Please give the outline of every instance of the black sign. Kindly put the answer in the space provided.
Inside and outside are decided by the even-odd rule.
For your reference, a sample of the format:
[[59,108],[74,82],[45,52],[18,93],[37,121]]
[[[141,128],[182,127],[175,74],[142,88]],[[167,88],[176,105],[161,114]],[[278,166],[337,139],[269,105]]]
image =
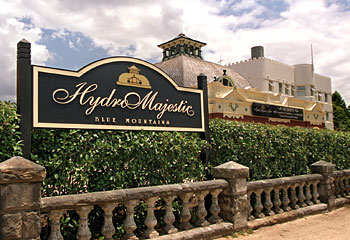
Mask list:
[[114,57],[100,60],[90,64],[78,71],[63,70],[37,66],[33,67],[33,127],[58,128],[110,129],[140,130],[185,131],[204,131],[203,91],[198,89],[181,88],[167,75],[155,66],[142,60],[124,57]]
[[295,120],[299,120],[303,121],[303,111],[304,110],[295,108],[280,106],[272,105],[268,104],[264,104],[253,102],[252,107],[252,113],[253,115],[269,117],[277,118],[290,119]]

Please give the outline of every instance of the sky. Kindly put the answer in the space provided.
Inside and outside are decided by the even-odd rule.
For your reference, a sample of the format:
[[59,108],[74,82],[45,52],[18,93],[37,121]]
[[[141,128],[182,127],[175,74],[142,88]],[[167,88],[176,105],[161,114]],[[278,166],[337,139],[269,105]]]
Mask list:
[[217,63],[221,60],[223,65],[250,58],[250,48],[259,45],[264,46],[266,57],[292,65],[311,62],[311,43],[313,47],[314,69],[318,73],[332,78],[332,91],[338,91],[349,105],[350,103],[350,0],[201,0],[80,0],[0,0],[0,100],[16,100],[16,53],[17,43],[23,38],[32,43],[32,64],[75,70],[78,70],[89,63],[105,57],[116,56],[128,56],[140,58],[152,63],[161,61],[162,51],[156,46],[175,37],[181,32],[194,39],[208,44],[202,49],[204,60]]

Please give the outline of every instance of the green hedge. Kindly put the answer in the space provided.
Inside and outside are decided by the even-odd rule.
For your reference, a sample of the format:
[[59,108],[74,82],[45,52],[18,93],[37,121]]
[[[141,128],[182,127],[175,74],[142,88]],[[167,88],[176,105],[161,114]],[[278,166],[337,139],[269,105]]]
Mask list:
[[44,190],[46,196],[84,192],[89,192],[154,185],[177,183],[181,182],[185,179],[203,179],[204,168],[199,157],[201,151],[206,146],[205,141],[201,140],[196,133],[129,131],[62,130],[35,129],[33,133],[32,159],[41,165],[45,166],[47,171],[47,177],[44,183]]
[[211,167],[231,160],[237,162],[250,168],[250,179],[255,180],[305,174],[310,173],[309,166],[316,161],[322,160],[334,163],[338,169],[346,169],[350,168],[350,133],[326,130],[295,127],[277,126],[221,120],[210,120],[211,152],[211,159],[210,163]]
[[17,155],[21,155],[21,145],[19,127],[19,120],[20,122],[19,116],[16,112],[16,105],[13,103],[0,101],[0,158],[0,162]]
[[[184,179],[201,180],[205,178],[204,171],[227,161],[235,161],[250,168],[250,179],[256,180],[261,179],[297,175],[309,173],[309,165],[319,160],[333,162],[338,169],[350,168],[350,133],[316,129],[310,129],[295,127],[274,126],[221,120],[210,120],[211,150],[211,161],[203,166],[199,156],[201,151],[208,146],[196,133],[131,131],[114,131],[39,129],[33,130],[32,159],[47,168],[47,177],[44,183],[44,195],[47,196],[135,187],[182,182]],[[4,161],[14,155],[20,155],[19,117],[15,114],[16,106],[8,102],[1,102],[0,134],[1,140],[0,161]]]

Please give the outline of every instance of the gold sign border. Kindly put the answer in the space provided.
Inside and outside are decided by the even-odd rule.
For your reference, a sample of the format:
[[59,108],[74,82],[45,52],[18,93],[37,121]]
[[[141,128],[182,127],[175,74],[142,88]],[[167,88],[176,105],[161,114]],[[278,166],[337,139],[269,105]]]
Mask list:
[[[152,64],[140,59],[133,58],[127,57],[112,57],[99,60],[89,64],[77,71],[66,70],[47,67],[41,66],[37,66],[33,65],[33,127],[38,128],[66,128],[93,129],[118,130],[136,130],[171,131],[182,131],[203,132],[205,131],[204,122],[204,108],[203,91],[199,89],[195,89],[180,87],[164,72],[160,69]],[[55,123],[39,122],[38,117],[38,77],[40,72],[68,76],[79,77],[91,70],[99,66],[110,63],[115,62],[120,62],[122,61],[139,64],[145,66],[154,70],[160,74],[164,77],[175,87],[177,91],[197,93],[200,94],[201,122],[202,128],[157,127],[151,126],[138,126],[116,125],[85,124],[59,123]]]

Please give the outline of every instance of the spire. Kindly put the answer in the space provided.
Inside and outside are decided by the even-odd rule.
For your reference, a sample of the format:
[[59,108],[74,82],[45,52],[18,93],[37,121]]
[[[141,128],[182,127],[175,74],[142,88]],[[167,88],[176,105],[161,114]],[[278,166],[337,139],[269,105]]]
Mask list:
[[313,52],[312,43],[311,45],[311,65],[312,75],[313,77],[314,69],[314,65]]
[[222,58],[220,53],[220,60],[218,62],[221,66],[222,64],[223,59]]

